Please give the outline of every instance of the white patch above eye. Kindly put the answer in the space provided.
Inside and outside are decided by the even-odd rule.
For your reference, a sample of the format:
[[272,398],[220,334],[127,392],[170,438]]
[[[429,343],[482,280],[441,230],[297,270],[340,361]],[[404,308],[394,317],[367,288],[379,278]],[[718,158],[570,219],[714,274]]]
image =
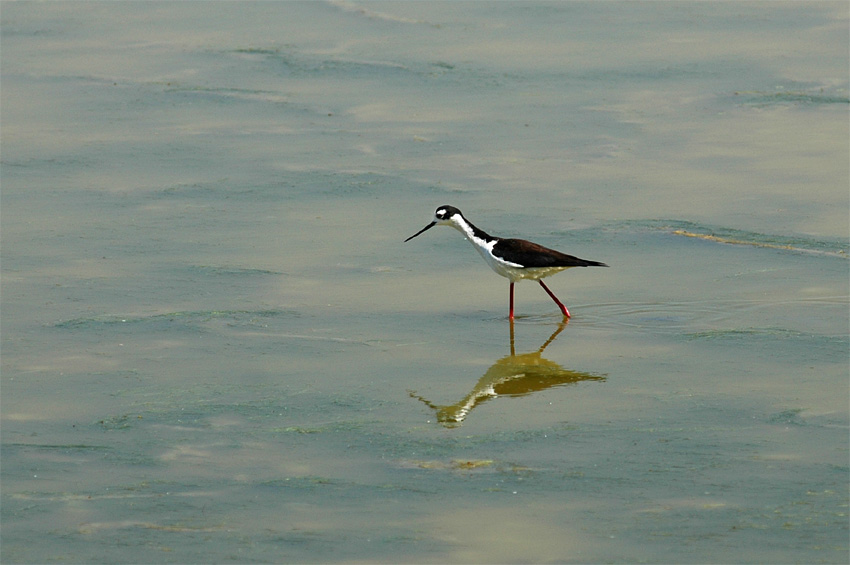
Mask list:
[[441,217],[445,216],[446,212],[446,210],[441,208],[436,211],[436,215]]

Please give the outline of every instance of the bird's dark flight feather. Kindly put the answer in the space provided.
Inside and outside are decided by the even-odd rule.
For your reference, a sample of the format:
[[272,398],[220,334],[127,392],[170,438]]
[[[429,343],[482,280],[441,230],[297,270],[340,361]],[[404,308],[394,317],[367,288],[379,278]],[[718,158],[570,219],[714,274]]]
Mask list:
[[518,239],[500,239],[493,248],[493,253],[507,261],[528,268],[557,267],[580,267],[595,266],[608,267],[604,263],[583,259],[556,251],[526,240]]

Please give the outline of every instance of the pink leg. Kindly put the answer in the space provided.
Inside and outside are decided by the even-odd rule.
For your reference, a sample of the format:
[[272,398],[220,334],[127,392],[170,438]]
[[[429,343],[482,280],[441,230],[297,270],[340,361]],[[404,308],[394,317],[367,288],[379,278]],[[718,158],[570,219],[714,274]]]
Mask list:
[[542,280],[538,280],[539,283],[548,294],[555,302],[559,307],[566,318],[572,317],[567,309],[559,300],[554,294],[545,284]]
[[509,312],[509,319],[512,320],[514,319],[514,282],[510,282],[510,289]]

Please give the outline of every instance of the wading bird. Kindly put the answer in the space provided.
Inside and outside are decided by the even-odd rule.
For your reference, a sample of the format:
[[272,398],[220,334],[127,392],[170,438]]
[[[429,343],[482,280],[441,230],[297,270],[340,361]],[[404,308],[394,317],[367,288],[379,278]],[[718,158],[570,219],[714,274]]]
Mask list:
[[433,221],[418,232],[404,241],[409,241],[436,225],[448,225],[463,233],[485,260],[494,272],[510,280],[509,318],[514,319],[514,285],[518,280],[527,279],[536,280],[559,307],[565,318],[570,318],[570,313],[567,309],[541,279],[572,267],[602,266],[607,267],[604,263],[577,258],[523,239],[507,239],[491,236],[467,220],[458,208],[445,205],[436,209]]

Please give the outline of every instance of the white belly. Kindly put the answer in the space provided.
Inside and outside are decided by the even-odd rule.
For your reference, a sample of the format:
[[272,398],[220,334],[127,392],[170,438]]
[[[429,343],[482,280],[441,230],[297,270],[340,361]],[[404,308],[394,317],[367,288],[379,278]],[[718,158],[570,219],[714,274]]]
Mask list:
[[473,245],[487,262],[493,271],[502,276],[507,278],[512,282],[516,282],[523,279],[538,280],[565,270],[570,267],[524,268],[520,265],[504,261],[496,257],[492,253],[492,245],[485,246]]

